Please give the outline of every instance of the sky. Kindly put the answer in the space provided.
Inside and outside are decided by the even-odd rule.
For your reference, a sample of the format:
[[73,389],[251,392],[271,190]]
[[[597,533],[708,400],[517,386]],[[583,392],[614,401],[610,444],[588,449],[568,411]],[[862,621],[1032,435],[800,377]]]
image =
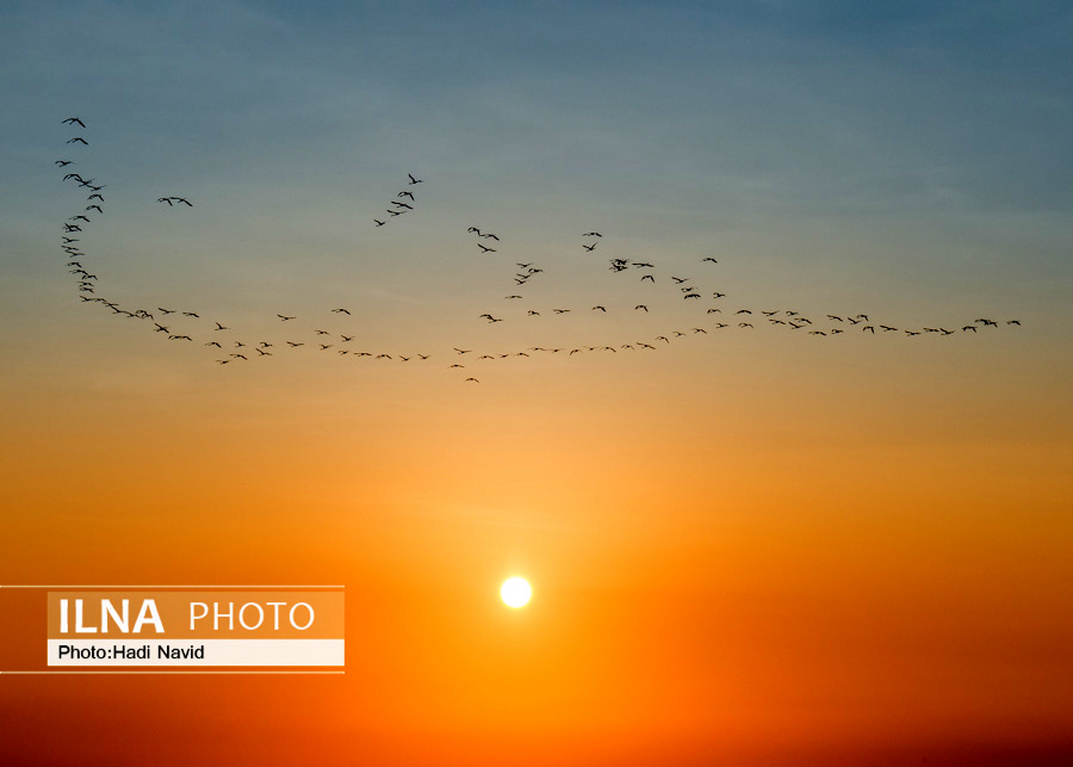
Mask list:
[[[881,6],[832,1],[452,3],[278,2],[12,2],[0,8],[0,379],[1,584],[343,584],[347,592],[345,676],[0,676],[0,743],[18,764],[91,764],[646,765],[1063,765],[1073,756],[1071,347],[1073,10],[1058,2],[905,2]],[[44,593],[0,588],[0,672],[45,667]],[[501,581],[515,574],[532,582],[532,603],[515,611],[498,601]]]

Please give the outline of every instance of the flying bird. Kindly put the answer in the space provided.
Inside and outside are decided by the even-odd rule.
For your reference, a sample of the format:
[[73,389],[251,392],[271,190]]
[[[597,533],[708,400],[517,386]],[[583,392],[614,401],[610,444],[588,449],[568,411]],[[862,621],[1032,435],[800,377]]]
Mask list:
[[68,125],[73,124],[77,124],[84,128],[86,127],[82,121],[77,117],[69,117],[61,122]]

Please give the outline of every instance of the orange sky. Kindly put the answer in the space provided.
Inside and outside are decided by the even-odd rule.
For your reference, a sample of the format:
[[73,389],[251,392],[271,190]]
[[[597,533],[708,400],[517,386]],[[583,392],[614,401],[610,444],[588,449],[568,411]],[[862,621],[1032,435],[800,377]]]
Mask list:
[[[887,752],[893,765],[910,753],[957,760],[982,745],[1068,754],[1070,601],[1068,449],[1052,425],[1069,416],[1008,395],[1000,411],[992,406],[1022,375],[986,358],[975,358],[976,401],[959,400],[958,385],[937,379],[895,390],[873,379],[892,372],[880,367],[822,387],[807,368],[793,385],[778,382],[779,361],[748,359],[720,381],[678,379],[696,363],[684,356],[660,370],[577,365],[536,381],[480,391],[405,383],[394,394],[408,406],[395,412],[339,404],[351,381],[297,382],[308,398],[295,398],[284,379],[245,396],[234,381],[226,402],[171,388],[100,404],[93,393],[25,392],[7,427],[22,447],[5,465],[5,538],[25,542],[4,560],[7,583],[341,583],[347,586],[347,675],[340,678],[3,678],[8,736],[25,743],[32,722],[59,721],[75,742],[113,726],[134,732],[123,753],[144,754],[164,741],[175,765],[214,743],[235,754],[308,755],[341,764],[354,752],[382,764],[651,763],[669,750],[681,764],[741,759],[751,764],[790,764],[812,752],[834,762]],[[24,639],[4,667],[41,663],[45,645],[40,606],[20,592],[10,622]],[[531,578],[536,594],[528,608],[511,612],[497,598],[498,583],[515,572]],[[906,399],[925,411],[925,418],[908,418]]]

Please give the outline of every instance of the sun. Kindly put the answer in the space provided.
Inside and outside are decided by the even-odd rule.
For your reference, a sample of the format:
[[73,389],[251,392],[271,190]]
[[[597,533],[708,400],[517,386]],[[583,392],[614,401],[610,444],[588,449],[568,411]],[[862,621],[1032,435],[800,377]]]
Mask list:
[[529,583],[522,577],[515,576],[506,580],[502,585],[500,591],[500,595],[504,603],[513,608],[520,608],[526,605],[530,600],[532,593],[532,589]]

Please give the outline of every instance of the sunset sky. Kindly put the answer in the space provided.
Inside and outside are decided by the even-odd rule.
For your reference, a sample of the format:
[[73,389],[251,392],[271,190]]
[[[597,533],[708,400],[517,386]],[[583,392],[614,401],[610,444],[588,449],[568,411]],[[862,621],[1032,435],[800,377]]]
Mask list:
[[[13,0],[0,5],[0,425],[0,584],[345,584],[346,675],[0,675],[0,761],[16,764],[631,765],[1059,765],[1073,760],[1073,98],[1073,8],[1064,2],[772,0],[504,3],[201,1],[165,4]],[[45,668],[45,591],[0,588],[0,672]],[[533,601],[516,611],[499,601],[500,583],[515,574],[533,584]]]

